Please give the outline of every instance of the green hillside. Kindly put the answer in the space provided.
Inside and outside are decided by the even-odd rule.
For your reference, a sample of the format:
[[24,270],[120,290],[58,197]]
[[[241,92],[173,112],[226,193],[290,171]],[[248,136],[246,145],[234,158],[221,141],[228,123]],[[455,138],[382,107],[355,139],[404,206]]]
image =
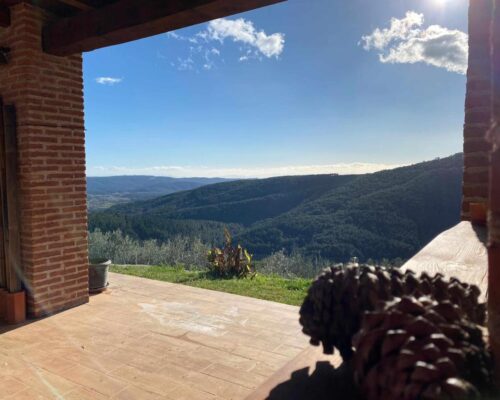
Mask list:
[[110,177],[87,177],[87,188],[88,206],[91,211],[96,210],[105,209],[117,204],[150,199],[181,191],[194,189],[206,185],[228,181],[228,180],[220,178],[179,178],[146,176],[114,176]]
[[282,248],[288,250],[297,249],[311,256],[319,256],[338,261],[344,261],[355,255],[361,259],[408,258],[441,231],[457,223],[459,218],[462,171],[462,154],[446,158],[373,174],[350,176],[327,175],[287,177],[219,183],[146,201],[120,205],[105,211],[90,214],[90,227],[105,230],[122,229],[125,233],[140,239],[156,238],[162,240],[177,234],[197,236],[210,241],[219,240],[222,226],[228,224],[238,239],[260,258]]

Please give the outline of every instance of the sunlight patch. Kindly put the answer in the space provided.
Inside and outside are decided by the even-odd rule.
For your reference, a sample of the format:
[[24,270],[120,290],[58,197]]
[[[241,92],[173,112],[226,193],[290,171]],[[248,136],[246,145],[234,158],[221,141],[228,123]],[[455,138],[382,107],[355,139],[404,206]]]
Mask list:
[[139,303],[142,311],[157,321],[163,326],[172,328],[176,330],[184,330],[188,332],[193,332],[216,337],[221,336],[226,332],[228,326],[238,324],[237,318],[239,314],[238,308],[232,306],[227,308],[222,315],[211,315],[193,304],[174,302],[161,301],[153,303]]

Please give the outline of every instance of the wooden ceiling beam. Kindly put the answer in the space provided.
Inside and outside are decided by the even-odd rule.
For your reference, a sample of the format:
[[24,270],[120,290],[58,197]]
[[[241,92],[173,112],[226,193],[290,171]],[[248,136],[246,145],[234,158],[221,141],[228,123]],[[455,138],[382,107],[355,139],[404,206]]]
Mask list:
[[0,27],[6,27],[10,26],[10,11],[8,7],[2,4],[0,4]]
[[84,52],[139,39],[201,23],[280,2],[286,0],[121,0],[101,8],[83,12],[73,17],[63,18],[43,28],[43,43],[45,52],[55,55],[66,56],[71,54]]
[[24,0],[0,0],[0,4],[8,7],[24,2]]
[[59,2],[60,2],[78,9],[83,11],[87,11],[92,9],[94,8],[85,3],[81,1],[77,0],[59,0]]
[[[102,4],[103,5],[112,0],[106,2],[104,1],[100,2],[99,0],[0,0],[0,4],[3,4],[7,6],[12,6],[21,3],[28,3],[39,7],[44,9],[49,8],[57,3],[60,3],[84,10],[92,9],[97,7]],[[97,5],[93,5],[96,3],[97,1]]]
[[47,11],[56,17],[60,18],[73,16],[81,12],[90,10],[94,8],[92,4],[88,4],[88,0],[0,0],[0,4],[6,5],[8,7],[14,6],[21,3],[31,4],[32,5]]

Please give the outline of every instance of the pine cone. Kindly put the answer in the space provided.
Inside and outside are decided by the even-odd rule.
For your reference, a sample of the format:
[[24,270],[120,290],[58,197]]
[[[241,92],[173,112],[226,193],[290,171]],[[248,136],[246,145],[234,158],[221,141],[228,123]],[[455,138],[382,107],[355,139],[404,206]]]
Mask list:
[[458,306],[471,322],[484,326],[486,322],[486,303],[479,303],[480,289],[476,286],[462,282],[456,278],[451,278],[448,282],[443,275],[439,273],[432,277],[424,272],[419,277],[420,281],[419,288],[413,293],[405,293],[419,297],[423,295],[427,296],[431,296],[439,302],[447,300]]
[[368,400],[395,400],[480,399],[479,393],[491,394],[493,383],[492,372],[493,368],[491,356],[485,347],[481,329],[465,317],[462,309],[448,301],[439,302],[429,297],[404,297],[390,302],[381,311],[367,312],[363,318],[361,329],[353,340],[356,351],[353,360],[355,378]]
[[338,348],[343,358],[348,360],[352,355],[352,346],[351,341],[352,337],[359,329],[361,315],[364,310],[372,310],[379,299],[388,300],[391,296],[389,291],[391,276],[387,271],[373,267],[359,267],[352,265],[345,267],[338,265],[325,270],[312,285],[300,311],[300,322],[303,327],[303,332],[311,337],[311,344],[316,345],[322,343],[325,354],[333,354],[334,347]]
[[336,346],[342,356],[345,361],[352,357],[352,336],[358,332],[363,312],[373,310],[382,302],[405,295],[431,295],[440,300],[448,299],[463,308],[472,321],[479,323],[484,323],[485,317],[485,307],[478,304],[479,291],[477,287],[461,283],[457,280],[446,281],[440,273],[434,277],[424,274],[418,279],[412,271],[402,273],[399,269],[369,266],[365,265],[359,266],[351,264],[347,266],[339,265],[326,269],[322,273],[311,286],[300,310],[300,322],[303,327],[303,332],[311,337],[310,341],[312,345],[322,344],[325,354],[332,354]]

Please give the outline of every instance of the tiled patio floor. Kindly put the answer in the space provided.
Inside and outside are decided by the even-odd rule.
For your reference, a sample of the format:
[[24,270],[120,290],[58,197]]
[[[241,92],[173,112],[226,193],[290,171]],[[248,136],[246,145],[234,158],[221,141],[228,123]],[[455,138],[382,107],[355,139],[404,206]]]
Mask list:
[[217,292],[115,274],[111,274],[111,287],[106,293],[92,297],[89,304],[31,323],[10,331],[0,330],[0,399],[134,399],[174,399],[181,400],[242,399],[307,346],[307,338],[300,333],[297,308],[290,306]]

